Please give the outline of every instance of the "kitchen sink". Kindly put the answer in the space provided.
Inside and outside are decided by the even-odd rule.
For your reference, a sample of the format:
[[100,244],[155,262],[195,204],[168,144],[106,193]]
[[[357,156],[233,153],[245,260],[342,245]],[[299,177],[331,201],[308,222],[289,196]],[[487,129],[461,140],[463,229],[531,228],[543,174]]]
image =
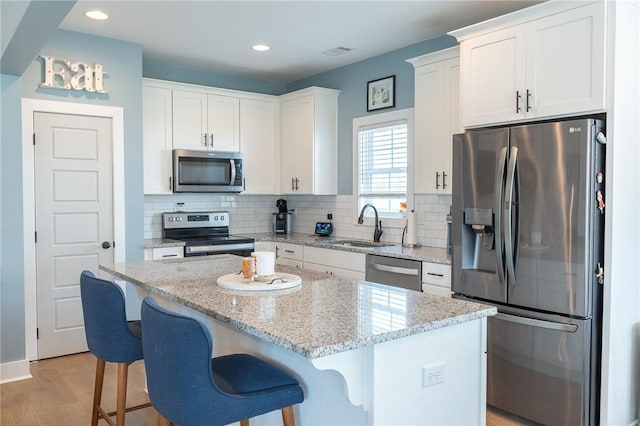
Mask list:
[[332,245],[349,247],[368,248],[383,247],[387,247],[394,246],[394,244],[385,242],[378,242],[358,240],[328,240],[323,242]]

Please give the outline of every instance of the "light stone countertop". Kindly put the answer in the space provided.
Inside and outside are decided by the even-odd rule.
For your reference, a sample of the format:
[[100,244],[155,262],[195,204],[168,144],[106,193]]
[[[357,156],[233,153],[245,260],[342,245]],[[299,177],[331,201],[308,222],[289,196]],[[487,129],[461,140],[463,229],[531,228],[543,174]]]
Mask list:
[[257,234],[242,234],[243,236],[252,237],[257,241],[274,242],[280,242],[338,250],[348,251],[369,254],[374,254],[383,256],[445,264],[451,264],[451,256],[446,254],[446,248],[429,247],[425,246],[413,247],[404,247],[399,244],[393,243],[389,246],[379,247],[360,247],[346,246],[331,244],[330,241],[335,240],[356,240],[351,238],[334,236],[326,237],[301,233],[284,234],[266,233],[259,233]]
[[241,292],[222,289],[216,283],[217,277],[240,271],[241,258],[233,255],[218,255],[187,258],[100,265],[100,269],[158,295],[183,305],[308,358],[316,358],[396,339],[490,316],[498,313],[495,307],[455,299],[440,297],[364,281],[351,280],[280,265],[276,271],[298,275],[303,279],[300,286],[286,290]]
[[149,239],[144,239],[144,249],[151,248],[177,247],[181,247],[185,246],[185,241],[179,241],[170,239],[160,238],[153,238]]

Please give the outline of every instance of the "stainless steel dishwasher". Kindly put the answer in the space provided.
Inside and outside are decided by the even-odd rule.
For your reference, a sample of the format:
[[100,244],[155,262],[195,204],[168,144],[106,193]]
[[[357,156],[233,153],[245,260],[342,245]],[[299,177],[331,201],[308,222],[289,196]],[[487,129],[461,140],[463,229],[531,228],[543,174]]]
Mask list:
[[422,271],[422,262],[414,260],[403,259],[367,254],[366,259],[366,267],[365,280],[374,282],[417,291],[422,291],[421,283]]

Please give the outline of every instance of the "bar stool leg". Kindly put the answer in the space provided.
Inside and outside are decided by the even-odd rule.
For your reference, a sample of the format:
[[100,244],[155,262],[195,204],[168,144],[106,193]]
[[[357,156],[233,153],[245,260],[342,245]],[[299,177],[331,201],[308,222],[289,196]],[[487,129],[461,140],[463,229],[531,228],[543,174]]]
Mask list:
[[126,406],[127,378],[128,372],[128,363],[118,363],[118,375],[117,394],[116,417],[116,426],[124,426],[125,422]]
[[170,426],[170,422],[164,417],[160,414],[158,412],[157,426]]
[[92,411],[92,415],[91,426],[97,426],[99,418],[99,407],[101,403],[101,399],[104,377],[105,367],[106,361],[97,358],[96,373],[94,387],[94,394]]
[[295,426],[295,421],[293,413],[293,409],[291,405],[287,407],[281,409],[283,421],[283,425],[286,426]]
[[241,426],[249,426],[249,419],[243,419],[245,420],[241,420],[240,423]]

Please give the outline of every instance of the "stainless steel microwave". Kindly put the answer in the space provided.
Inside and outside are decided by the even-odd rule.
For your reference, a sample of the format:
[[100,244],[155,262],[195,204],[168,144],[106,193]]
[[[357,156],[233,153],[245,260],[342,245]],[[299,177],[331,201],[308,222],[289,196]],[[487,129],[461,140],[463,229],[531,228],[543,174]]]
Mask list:
[[243,188],[242,159],[242,154],[236,152],[206,151],[173,149],[173,173],[174,179],[173,192],[218,192],[233,193],[242,192]]

